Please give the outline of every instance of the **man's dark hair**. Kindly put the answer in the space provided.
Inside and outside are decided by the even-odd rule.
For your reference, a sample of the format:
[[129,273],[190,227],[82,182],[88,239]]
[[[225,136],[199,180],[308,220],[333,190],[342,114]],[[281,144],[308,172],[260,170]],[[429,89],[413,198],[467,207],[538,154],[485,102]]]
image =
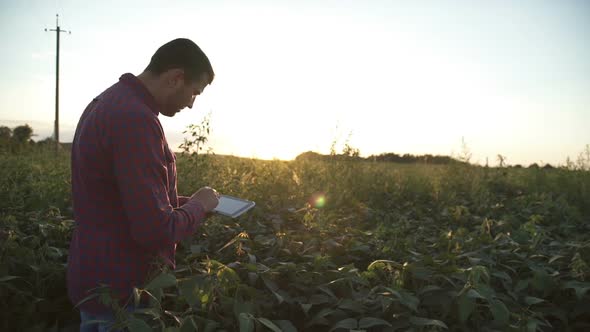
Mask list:
[[155,74],[159,75],[168,70],[173,69],[183,69],[185,73],[185,78],[189,83],[198,78],[202,73],[207,73],[209,77],[209,84],[213,81],[214,73],[210,61],[203,51],[191,40],[184,38],[177,38],[161,46],[153,55],[149,64],[145,70]]

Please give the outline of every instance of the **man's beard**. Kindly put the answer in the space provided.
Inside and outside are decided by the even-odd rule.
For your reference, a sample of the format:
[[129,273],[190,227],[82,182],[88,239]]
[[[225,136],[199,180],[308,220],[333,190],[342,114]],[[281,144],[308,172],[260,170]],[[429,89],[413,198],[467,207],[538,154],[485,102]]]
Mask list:
[[162,105],[162,109],[161,113],[168,117],[172,117],[177,113],[185,107],[182,106],[183,94],[183,89],[178,89],[168,97],[164,105]]
[[181,109],[178,104],[174,102],[174,97],[171,97],[162,107],[161,113],[166,116],[171,117],[175,115]]

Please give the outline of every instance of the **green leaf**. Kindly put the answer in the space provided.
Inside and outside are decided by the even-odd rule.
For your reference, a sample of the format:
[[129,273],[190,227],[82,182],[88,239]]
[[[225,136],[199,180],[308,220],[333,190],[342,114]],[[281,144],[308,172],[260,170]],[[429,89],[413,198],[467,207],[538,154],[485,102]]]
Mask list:
[[323,286],[318,286],[318,289],[325,293],[331,297],[336,299],[337,297],[333,292],[332,290],[327,287]]
[[389,295],[393,295],[399,299],[401,300],[403,297],[400,292],[389,287],[384,287],[382,288],[391,294],[380,293],[385,296]]
[[364,317],[359,320],[358,326],[360,329],[369,328],[375,326],[387,326],[391,327],[392,325],[388,322],[384,320],[379,318],[369,317]]
[[284,301],[284,298],[276,291],[279,289],[275,282],[263,275],[261,275],[261,277],[264,283],[267,287],[275,296],[280,304]]
[[495,271],[490,274],[493,276],[510,282],[513,280],[511,278],[506,272],[502,271]]
[[334,299],[333,298],[326,296],[328,295],[320,294],[313,294],[309,300],[310,304],[314,305],[336,302],[332,300]]
[[490,278],[489,271],[485,266],[478,265],[474,266],[470,269],[469,277],[473,284],[477,285],[484,284],[488,284]]
[[253,314],[254,312],[254,305],[250,302],[244,302],[237,300],[239,301],[234,302],[233,311],[235,316],[239,321],[241,313]]
[[309,304],[301,303],[302,310],[303,310],[306,315],[307,315],[312,306],[312,304]]
[[443,322],[439,320],[425,318],[421,317],[411,316],[409,319],[410,323],[417,326],[437,326],[443,328],[448,329],[447,325]]
[[153,305],[157,304],[159,307],[161,304],[161,302],[164,295],[164,292],[162,288],[156,288],[149,293],[149,291],[145,290],[144,292],[148,294],[151,294],[151,296],[153,300],[150,300],[150,303]]
[[411,268],[411,273],[414,278],[427,281],[431,279],[432,275],[432,270],[426,267],[414,265],[412,269]]
[[16,276],[5,276],[1,278],[0,277],[0,282],[5,282],[7,281],[17,279],[22,277]]
[[562,258],[566,257],[565,256],[559,255],[555,255],[549,259],[548,263],[550,264],[554,262],[556,260]]
[[502,325],[507,325],[509,321],[509,317],[510,313],[508,309],[502,301],[495,299],[493,299],[489,301],[491,314],[497,322]]
[[258,321],[267,327],[271,330],[275,332],[282,332],[280,328],[271,321],[265,318],[259,317],[261,318],[257,318]]
[[[211,320],[207,320],[204,330],[204,332],[212,332],[217,331],[220,325],[219,323]],[[239,331],[241,332],[241,330]]]
[[274,320],[274,324],[275,323],[279,326],[282,331],[283,332],[298,332],[296,328],[290,321],[286,320]]
[[200,254],[202,251],[202,246],[200,245],[191,245],[190,248],[191,253],[194,254]]
[[249,263],[255,265],[257,261],[257,260],[256,256],[252,254],[248,254],[249,259]]
[[478,298],[482,299],[486,299],[486,297],[485,297],[478,292],[474,289],[469,289],[469,290],[465,295],[466,297],[475,299]]
[[546,294],[554,288],[554,282],[551,276],[544,270],[540,268],[531,268],[534,272],[532,280],[531,285],[535,290],[544,292]]
[[434,285],[429,285],[422,288],[419,292],[418,291],[419,295],[426,294],[424,293],[435,291],[443,289],[442,288],[438,286]]
[[400,302],[403,305],[413,310],[413,311],[417,311],[417,308],[419,304],[419,299],[408,292],[400,291],[399,294],[401,295]]
[[239,331],[242,332],[253,332],[255,328],[255,322],[252,315],[247,313],[241,313],[239,316]]
[[399,263],[394,261],[388,260],[376,260],[369,264],[367,268],[367,271],[371,271],[380,265],[389,264],[399,269],[403,268],[402,264]]
[[334,325],[332,327],[329,331],[331,332],[332,331],[339,328],[348,329],[356,329],[358,325],[357,324],[357,320],[353,318],[347,318],[338,322]]
[[154,319],[158,319],[161,317],[160,314],[159,310],[155,308],[151,308],[147,307],[145,308],[141,308],[133,310],[133,313],[136,314],[140,314],[152,316]]
[[331,308],[324,308],[320,310],[314,317],[314,318],[318,317],[317,318],[321,317],[322,318],[326,316],[330,315],[336,312],[336,310]]
[[526,296],[524,299],[525,303],[528,305],[534,305],[545,301],[546,300],[542,299],[536,297]]
[[306,326],[321,325],[329,325],[329,322],[325,317],[332,314],[336,312],[336,310],[331,308],[324,308],[314,315],[314,316],[310,321],[306,323]]
[[341,309],[353,311],[359,313],[363,312],[363,307],[361,303],[350,299],[343,299],[337,307]]
[[273,292],[275,291],[272,292],[277,299],[278,303],[281,304],[284,300],[283,296],[281,295],[277,292]]
[[197,290],[197,282],[196,278],[186,278],[178,280],[178,289],[181,296],[191,307],[196,306],[200,306],[200,297]]
[[520,292],[528,288],[529,284],[531,279],[526,279],[524,280],[522,279],[518,281],[514,288],[515,293],[516,292]]
[[490,299],[494,298],[495,294],[495,292],[492,288],[488,286],[483,284],[478,284],[480,285],[476,285],[475,288],[479,294],[489,301]]
[[529,319],[527,322],[527,332],[536,332],[538,324],[538,320],[534,319]]
[[155,290],[174,286],[177,284],[177,280],[175,276],[171,274],[167,273],[162,273],[153,279],[146,287],[146,289],[151,290]]
[[590,283],[575,281],[568,281],[570,282],[565,282],[563,288],[566,289],[574,289],[577,297],[579,299],[581,299],[584,295],[590,288]]
[[380,300],[381,308],[382,312],[385,312],[391,305],[394,301],[393,299],[386,297],[381,297]]
[[465,323],[474,310],[475,308],[476,303],[476,299],[472,297],[469,297],[464,295],[459,298],[458,302],[458,306],[459,318],[461,323]]
[[94,298],[96,298],[100,296],[102,294],[98,293],[94,293],[86,297],[77,303],[74,307],[76,308],[78,307],[82,304]]
[[189,318],[184,319],[180,328],[180,332],[194,332],[198,331],[198,328],[192,317],[187,317]]
[[128,324],[127,326],[130,332],[151,332],[152,328],[144,321],[140,319],[133,317],[129,319]]

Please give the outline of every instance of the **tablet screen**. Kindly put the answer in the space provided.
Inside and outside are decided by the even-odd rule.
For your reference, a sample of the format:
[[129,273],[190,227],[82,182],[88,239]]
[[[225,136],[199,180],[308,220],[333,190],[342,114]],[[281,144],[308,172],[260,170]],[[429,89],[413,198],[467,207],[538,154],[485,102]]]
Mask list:
[[254,202],[227,195],[220,195],[219,199],[219,203],[213,211],[230,217],[235,218],[244,213],[256,205]]

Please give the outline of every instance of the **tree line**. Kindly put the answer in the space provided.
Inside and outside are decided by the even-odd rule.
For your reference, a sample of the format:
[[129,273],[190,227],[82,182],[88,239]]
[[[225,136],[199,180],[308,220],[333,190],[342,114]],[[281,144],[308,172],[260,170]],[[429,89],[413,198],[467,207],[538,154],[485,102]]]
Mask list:
[[36,146],[42,147],[55,142],[54,137],[48,137],[37,142],[32,139],[35,135],[31,126],[26,124],[12,128],[5,126],[0,126],[0,152],[4,152],[15,153]]
[[[468,161],[463,160],[449,156],[428,154],[420,155],[391,153],[383,153],[376,155],[371,155],[367,157],[360,157],[357,149],[353,155],[345,152],[338,154],[333,153],[326,155],[311,151],[308,151],[300,154],[294,159],[299,160],[332,161],[344,161],[342,160],[357,161],[390,162],[405,164],[415,164],[419,163],[436,165],[455,164],[469,164]],[[501,163],[496,167],[505,168],[516,168],[553,169],[557,167],[547,163],[540,165],[534,162],[528,166],[523,166],[519,164],[511,165]],[[569,169],[584,169],[577,166],[578,165],[565,165]]]
[[[347,141],[341,153],[337,153],[335,149],[335,141],[331,148],[330,154],[325,155],[310,151],[305,152],[298,155],[294,160],[318,160],[322,161],[345,160],[361,160],[379,162],[392,162],[406,164],[412,164],[417,163],[438,165],[447,164],[458,163],[469,164],[469,158],[455,158],[444,155],[437,155],[427,154],[421,155],[389,153],[383,153],[366,157],[361,157],[359,149],[352,148]],[[0,126],[0,152],[19,152],[23,150],[34,146],[43,147],[49,145],[53,146],[55,141],[53,137],[48,137],[37,142],[33,141],[32,137],[36,136],[33,132],[33,128],[27,124],[15,127],[12,129],[6,126]],[[564,167],[568,169],[590,170],[590,145],[586,145],[584,150],[579,155],[575,162],[568,157]],[[524,168],[522,165],[505,165],[506,156],[498,155],[499,163],[499,167]],[[532,162],[527,168],[535,168],[552,169],[556,167],[548,163],[541,165]],[[61,146],[67,148],[71,143],[62,144]],[[207,134],[209,130],[207,127]]]
[[394,153],[384,153],[377,155],[373,155],[366,157],[360,157],[358,152],[351,154],[344,152],[341,154],[336,154],[332,153],[328,155],[324,155],[311,151],[310,151],[299,154],[296,158],[296,160],[322,160],[326,161],[331,160],[362,160],[380,162],[412,163],[439,164],[461,163],[462,162],[449,156],[433,155],[429,154],[421,155],[404,154],[402,155]]

